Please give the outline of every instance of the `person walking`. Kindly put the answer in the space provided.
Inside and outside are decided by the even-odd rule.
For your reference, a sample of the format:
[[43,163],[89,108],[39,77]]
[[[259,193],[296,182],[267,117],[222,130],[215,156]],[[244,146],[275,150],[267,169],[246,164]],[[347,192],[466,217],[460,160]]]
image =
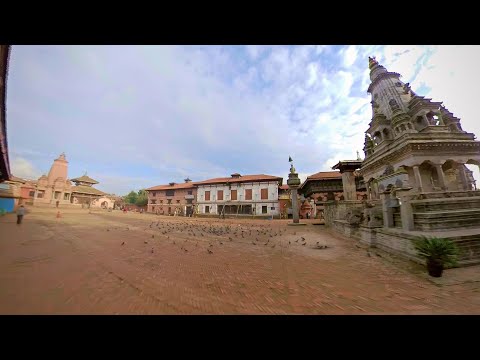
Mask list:
[[21,223],[23,219],[24,214],[25,216],[25,209],[23,205],[21,205],[17,210],[17,224],[21,224]]

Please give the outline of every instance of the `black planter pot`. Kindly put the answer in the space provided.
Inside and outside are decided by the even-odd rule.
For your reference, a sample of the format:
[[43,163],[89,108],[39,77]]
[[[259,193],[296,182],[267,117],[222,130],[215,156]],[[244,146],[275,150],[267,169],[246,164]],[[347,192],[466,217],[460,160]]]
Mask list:
[[433,277],[441,277],[443,273],[444,267],[444,265],[442,261],[433,259],[434,260],[429,260],[431,259],[427,260],[427,267],[429,275]]

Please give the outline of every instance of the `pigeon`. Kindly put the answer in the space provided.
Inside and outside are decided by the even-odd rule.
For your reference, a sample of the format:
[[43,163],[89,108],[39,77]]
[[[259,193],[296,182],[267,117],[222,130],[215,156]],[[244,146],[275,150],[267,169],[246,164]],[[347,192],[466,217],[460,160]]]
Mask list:
[[291,244],[291,241],[289,241],[289,244]]
[[378,253],[375,253],[376,256],[381,257],[382,257],[382,255]]
[[125,241],[124,243],[123,241],[121,245],[125,245]]
[[149,243],[145,240],[144,243],[147,244]]
[[307,244],[307,243],[306,242],[301,245],[304,246]]
[[303,237],[300,238],[304,241],[305,241],[305,238]]
[[154,238],[154,235],[152,233],[152,238]]
[[110,231],[108,228],[107,231]]
[[220,245],[223,245],[223,242],[220,241],[220,243],[219,241]]
[[184,250],[185,252],[189,252],[188,251],[185,247]]
[[298,239],[294,242],[298,242],[300,240]]
[[210,254],[214,254],[212,253],[214,252],[209,249],[207,249],[207,252]]
[[252,241],[252,244],[255,245],[256,245],[256,243]]
[[275,248],[276,244],[275,244],[271,247],[274,248]]
[[154,253],[154,249],[152,247],[151,252],[152,253]]

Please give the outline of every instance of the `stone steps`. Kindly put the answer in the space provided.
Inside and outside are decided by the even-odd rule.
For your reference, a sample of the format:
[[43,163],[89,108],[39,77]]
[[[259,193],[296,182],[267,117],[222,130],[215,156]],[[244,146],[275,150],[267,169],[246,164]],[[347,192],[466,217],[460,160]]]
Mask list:
[[458,247],[460,251],[459,257],[458,259],[461,264],[465,266],[469,263],[473,263],[476,262],[480,263],[480,233],[479,235],[475,235],[453,238],[452,239]]
[[420,201],[416,202],[417,201],[412,202],[413,213],[420,212],[428,212],[451,211],[473,209],[480,209],[480,197],[475,197],[450,198],[438,199],[432,199]]
[[446,211],[414,212],[414,218],[415,230],[431,230],[455,228],[465,228],[480,227],[480,208],[478,209],[470,209]]

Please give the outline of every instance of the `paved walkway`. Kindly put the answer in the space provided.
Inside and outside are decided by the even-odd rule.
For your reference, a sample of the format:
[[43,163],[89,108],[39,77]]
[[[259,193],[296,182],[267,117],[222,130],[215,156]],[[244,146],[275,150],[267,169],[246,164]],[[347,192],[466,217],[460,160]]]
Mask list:
[[[386,254],[379,254],[357,247],[353,241],[333,236],[321,226],[287,227],[287,221],[186,219],[139,214],[132,214],[62,210],[62,218],[56,219],[54,209],[34,208],[25,217],[23,225],[17,226],[13,215],[0,217],[0,314],[480,314],[480,274],[479,267],[447,270],[444,278],[434,281],[414,267],[407,269],[406,263],[390,260]],[[316,249],[317,243],[327,248]]]

